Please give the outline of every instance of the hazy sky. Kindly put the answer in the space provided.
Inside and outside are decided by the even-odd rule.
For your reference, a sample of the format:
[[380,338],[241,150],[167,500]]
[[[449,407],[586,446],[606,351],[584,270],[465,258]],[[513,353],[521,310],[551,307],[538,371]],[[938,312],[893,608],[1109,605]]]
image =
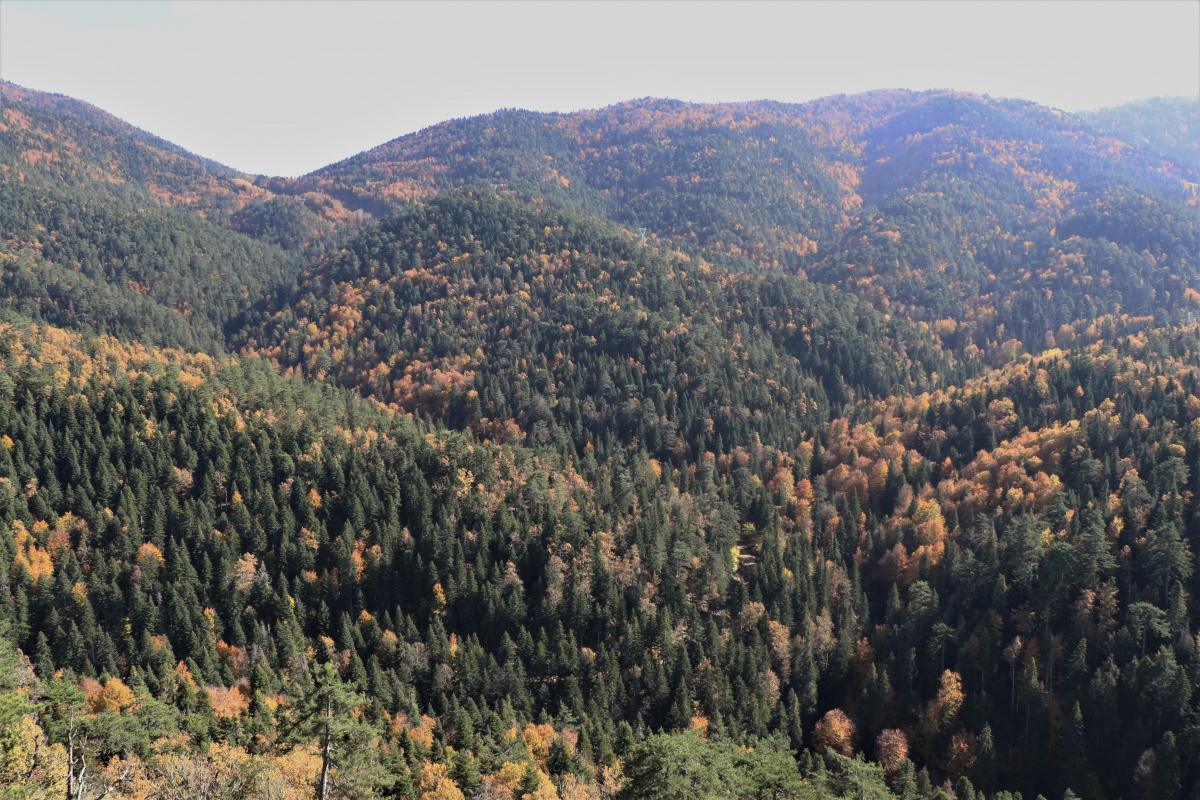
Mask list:
[[696,101],[777,100],[799,102],[826,95],[882,88],[950,88],[1026,98],[1067,110],[1091,109],[1152,96],[1200,94],[1200,1],[1118,2],[948,2],[521,2],[201,2],[0,0],[0,77],[24,86],[76,96],[199,154],[253,173],[298,175],[438,121],[511,107],[567,112],[650,95]]

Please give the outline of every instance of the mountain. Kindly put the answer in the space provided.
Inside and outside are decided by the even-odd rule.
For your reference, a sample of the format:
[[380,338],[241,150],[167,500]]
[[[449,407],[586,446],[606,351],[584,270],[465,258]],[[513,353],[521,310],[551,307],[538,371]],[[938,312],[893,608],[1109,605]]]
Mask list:
[[666,100],[643,100],[579,114],[541,114],[514,110],[448,123],[397,140],[299,179],[295,185],[334,191],[376,209],[418,199],[454,186],[480,184],[520,191],[585,211],[603,214],[628,225],[645,225],[654,233],[728,250],[761,248],[764,242],[774,242],[781,255],[801,256],[811,247],[794,233],[832,232],[852,202],[851,172],[840,165],[850,157],[845,143],[811,122],[812,110],[779,104],[697,105]]
[[272,239],[270,225],[254,216],[283,202],[329,228],[321,237],[333,230],[295,199],[269,198],[238,173],[142,132],[82,102],[0,84],[3,106],[0,192],[0,283],[4,288],[3,307],[27,317],[91,331],[216,352],[226,347],[224,327],[264,293],[292,279],[304,262],[302,241],[290,241],[292,253],[232,229],[253,227],[261,239]]
[[1122,310],[1140,316],[1192,307],[1186,292],[1197,289],[1200,228],[1196,210],[1196,174],[1103,136],[1068,115],[1028,103],[939,95],[897,114],[869,135],[861,187],[865,209],[822,259],[809,269],[810,276],[871,299],[876,305],[956,331],[958,339],[986,346],[1013,336],[1035,350],[1061,326]]
[[1180,163],[1195,168],[1200,167],[1200,98],[1176,97],[1159,97],[1090,112],[1082,112],[1077,115],[1091,122],[1102,130],[1110,131],[1121,139],[1161,153]]
[[329,378],[404,409],[475,427],[480,434],[514,420],[537,437],[571,444],[579,453],[614,436],[666,459],[674,449],[706,451],[715,439],[731,443],[757,437],[773,445],[795,447],[799,432],[823,424],[833,403],[932,385],[934,374],[951,375],[955,363],[934,338],[902,320],[888,319],[863,303],[790,275],[757,272],[748,264],[713,263],[700,256],[641,243],[613,224],[520,202],[479,188],[449,192],[406,208],[367,228],[302,277],[292,295],[282,295],[246,346],[314,379]]
[[897,798],[928,800],[1189,797],[1200,783],[1200,563],[1200,340],[1194,169],[1074,116],[1028,103],[956,93],[883,91],[804,104],[697,105],[649,99],[567,116],[511,111],[443,124],[297,180],[242,175],[136,130],[84,103],[3,84],[0,204],[0,796],[340,798]]
[[[456,186],[490,183],[612,218],[627,225],[646,225],[654,233],[721,249],[764,250],[773,257],[799,264],[813,250],[810,242],[833,233],[864,205],[879,201],[881,178],[901,181],[937,166],[940,154],[931,149],[956,131],[977,139],[1003,141],[1008,134],[1028,139],[1035,150],[1058,144],[1065,159],[1115,155],[1141,170],[1165,174],[1168,185],[1193,176],[1106,136],[1072,117],[1031,104],[949,92],[889,92],[829,98],[802,105],[773,103],[699,104],[649,99],[573,114],[544,114],[512,110],[446,123],[396,140],[296,180],[294,187],[320,187],[379,210]],[[1037,154],[1014,151],[1007,157],[1024,170],[1041,161]],[[923,146],[910,152],[901,148],[912,137],[923,137]],[[864,170],[883,158],[892,162],[864,178]],[[1021,173],[1004,176],[1016,182]]]
[[[1047,345],[1062,326],[1116,314],[1183,313],[1197,284],[1196,172],[1145,149],[1127,144],[1074,117],[1029,103],[948,92],[879,92],[794,105],[771,103],[700,105],[650,99],[566,116],[515,111],[444,123],[293,181],[246,176],[192,156],[75,101],[10,87],[8,161],[54,186],[86,184],[86,191],[122,189],[147,202],[197,210],[206,219],[312,259],[370,215],[458,185],[489,184],[676,241],[677,246],[719,252],[804,275],[857,295],[882,311],[929,323],[956,350],[975,348],[987,353],[1012,340],[1033,352]],[[274,291],[231,276],[250,299]]]
[[3,112],[5,155],[11,167],[18,162],[65,183],[90,184],[102,183],[138,185],[166,201],[207,209],[221,209],[221,201],[202,197],[229,199],[241,191],[257,193],[237,171],[199,156],[133,126],[89,104],[65,96],[34,91],[8,82],[0,82]]
[[463,184],[488,184],[608,218],[666,239],[750,258],[761,266],[790,268],[864,297],[876,307],[963,331],[955,341],[984,346],[1013,334],[1034,348],[1060,326],[1120,309],[1139,315],[1182,308],[1186,291],[1197,287],[1196,169],[1116,138],[1073,116],[1030,103],[949,92],[888,92],[826,99],[803,105],[760,103],[701,105],[648,99],[571,115],[509,111],[446,123],[399,139],[289,183],[266,182],[277,191],[324,190],[375,213]]
[[91,191],[11,171],[7,172],[0,204],[4,242],[0,255],[0,286],[4,287],[3,307],[34,319],[161,344],[217,351],[226,348],[224,327],[250,306],[252,299],[287,281],[303,267],[303,259],[220,226],[182,208],[158,206],[143,196]]
[[311,192],[294,198],[280,198],[253,185],[253,177],[194,154],[128,124],[91,105],[63,96],[34,91],[0,80],[0,98],[3,104],[3,163],[8,166],[6,181],[11,179],[13,170],[22,176],[35,176],[50,185],[80,187],[103,193],[114,193],[158,206],[186,209],[220,225],[294,250],[324,242],[332,235],[335,225],[354,221],[355,216],[330,197]]

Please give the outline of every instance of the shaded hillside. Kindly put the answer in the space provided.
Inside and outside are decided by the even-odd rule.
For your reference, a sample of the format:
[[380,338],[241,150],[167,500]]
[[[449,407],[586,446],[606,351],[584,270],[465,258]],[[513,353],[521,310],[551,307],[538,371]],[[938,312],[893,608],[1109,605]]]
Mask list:
[[225,348],[225,328],[255,301],[295,279],[308,253],[320,251],[335,235],[335,226],[307,208],[303,200],[270,196],[234,171],[190,153],[128,125],[85,103],[2,83],[3,111],[0,157],[0,308],[69,328],[215,352]]
[[85,188],[29,178],[4,182],[0,208],[2,242],[0,246],[0,306],[51,324],[162,344],[216,351],[225,348],[225,327],[262,295],[290,281],[303,267],[300,258],[275,247],[217,226],[194,213],[175,207],[159,207],[138,197],[89,191]]

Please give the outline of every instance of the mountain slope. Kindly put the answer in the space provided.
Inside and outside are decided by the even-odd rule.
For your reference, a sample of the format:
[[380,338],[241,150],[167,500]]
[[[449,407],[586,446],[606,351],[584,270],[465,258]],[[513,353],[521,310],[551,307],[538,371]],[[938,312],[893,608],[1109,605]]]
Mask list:
[[[0,349],[0,786],[59,797],[86,763],[83,796],[169,796],[314,797],[326,775],[334,797],[606,799],[675,796],[708,799],[900,797],[910,800],[1189,797],[1200,787],[1200,563],[1200,328],[1181,314],[1195,302],[1195,222],[1188,172],[1048,108],[953,93],[879,92],[806,104],[707,107],[648,100],[561,118],[515,112],[446,125],[396,144],[395,152],[331,167],[328,186],[263,179],[258,187],[61,99],[35,98],[4,124]],[[318,190],[395,209],[329,248],[288,192]]]
[[[1029,347],[1038,349],[1047,330],[1112,311],[1117,293],[1123,309],[1140,314],[1183,309],[1197,282],[1196,170],[1114,138],[1083,120],[1035,104],[949,92],[878,92],[795,105],[768,103],[701,105],[649,99],[571,115],[511,111],[451,122],[399,139],[298,180],[268,184],[281,192],[318,188],[377,211],[465,183],[492,184],[647,229],[661,237],[748,257],[764,266],[788,266],[855,293],[875,304],[930,323],[946,318],[972,332],[953,341],[986,348],[1014,333]],[[1131,226],[1147,230],[1135,242],[1117,225],[1084,221],[1140,215]]]
[[226,347],[224,328],[263,294],[292,280],[304,265],[300,257],[213,224],[193,212],[174,207],[159,207],[142,197],[102,193],[25,176],[4,183],[0,207],[2,242],[0,246],[0,286],[5,290],[0,305],[57,325],[143,340],[148,343],[217,351]]
[[959,332],[948,341],[989,348],[1013,335],[1032,350],[1044,346],[1043,337],[1064,325],[1120,310],[1139,315],[1196,308],[1188,293],[1200,286],[1200,224],[1195,203],[1195,176],[1100,135],[1068,115],[1016,101],[982,103],[971,97],[943,96],[905,110],[868,134],[861,187],[866,210],[810,271],[810,276],[856,293],[903,315],[932,322],[945,319],[945,329]]
[[157,197],[202,208],[222,208],[222,200],[201,200],[204,195],[230,200],[240,190],[258,194],[241,173],[188,151],[129,124],[89,104],[69,97],[30,90],[7,82],[0,82],[0,95],[3,99],[4,140],[6,163],[15,164],[17,160],[65,183],[128,183],[148,188]]
[[[295,198],[278,198],[254,185],[250,176],[190,152],[128,124],[95,107],[68,97],[40,92],[0,81],[3,117],[0,121],[0,163],[7,165],[6,181],[15,174],[35,176],[52,185],[81,186],[90,190],[135,197],[144,204],[186,208],[215,223],[298,249],[330,239],[336,225],[354,222],[354,215],[329,197],[311,193]],[[262,217],[274,217],[274,225],[265,224]]]
[[613,225],[500,197],[484,188],[444,194],[398,212],[369,228],[303,278],[291,298],[284,297],[248,345],[313,378],[330,377],[405,409],[481,427],[515,420],[532,435],[572,443],[581,454],[589,442],[598,446],[614,432],[666,459],[673,449],[703,453],[716,438],[728,444],[758,435],[771,444],[794,447],[799,433],[824,423],[834,403],[931,385],[934,373],[951,373],[952,363],[932,338],[900,320],[888,320],[864,304],[791,276],[714,264],[703,257],[641,245]]
[[[397,140],[299,179],[295,186],[342,192],[375,209],[413,200],[462,184],[491,184],[547,198],[556,203],[608,216],[627,225],[644,225],[657,234],[727,250],[753,253],[769,244],[772,258],[798,259],[811,251],[811,240],[832,231],[854,204],[852,160],[854,143],[842,134],[862,127],[862,121],[819,106],[792,106],[775,103],[708,105],[649,99],[576,114],[541,114],[515,110],[446,123]],[[889,93],[854,104],[864,108],[896,102]]]
[[[214,352],[225,348],[225,327],[262,295],[292,280],[304,264],[304,248],[332,235],[334,229],[293,198],[272,198],[232,170],[195,156],[78,101],[23,89],[0,83],[3,105],[0,153],[0,306],[52,324]],[[301,212],[273,225],[280,204]],[[241,227],[268,241],[258,241],[229,227]],[[287,252],[270,240],[282,239],[294,252]]]
[[[855,96],[837,96],[799,105],[778,103],[699,104],[648,98],[595,110],[561,114],[506,110],[483,116],[450,121],[398,139],[298,179],[297,186],[320,186],[387,207],[466,183],[490,183],[610,215],[627,224],[639,212],[656,233],[684,238],[715,235],[723,229],[686,231],[702,221],[679,211],[665,191],[696,203],[707,197],[716,203],[714,221],[727,229],[739,207],[722,208],[721,202],[754,201],[753,214],[771,213],[763,199],[788,203],[776,212],[789,229],[820,234],[855,204],[859,173],[879,156],[863,150],[876,141],[925,135],[948,126],[963,128],[977,136],[1001,140],[1009,133],[1066,146],[1075,158],[1087,153],[1165,176],[1167,184],[1195,176],[1065,114],[1023,101],[994,99],[956,92],[877,91]],[[805,213],[803,194],[833,206]],[[761,235],[772,229],[760,219]],[[913,167],[931,166],[927,157]],[[754,244],[772,238],[759,235]]]
[[1174,97],[1159,97],[1089,112],[1080,112],[1078,116],[1091,122],[1103,130],[1110,131],[1122,140],[1141,145],[1170,157],[1182,164],[1200,169],[1200,98]]

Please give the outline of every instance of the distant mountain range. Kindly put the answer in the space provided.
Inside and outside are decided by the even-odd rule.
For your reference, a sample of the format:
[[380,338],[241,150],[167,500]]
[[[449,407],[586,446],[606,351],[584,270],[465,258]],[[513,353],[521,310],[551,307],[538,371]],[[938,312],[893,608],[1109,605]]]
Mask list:
[[[209,221],[296,252],[331,240],[335,230],[456,186],[477,184],[609,219],[663,239],[748,259],[761,266],[806,274],[916,319],[964,321],[990,335],[1001,322],[1023,340],[1069,322],[1120,308],[1139,315],[1174,306],[1194,275],[1181,255],[1197,251],[1192,212],[1198,178],[1197,166],[1162,154],[1188,151],[1192,110],[1184,101],[1149,101],[1094,115],[1094,124],[1035,104],[948,92],[877,92],[798,105],[767,103],[700,105],[652,99],[568,115],[509,111],[441,124],[293,180],[247,176],[197,157],[77,101],[5,86],[8,157],[50,185],[86,186],[198,212]],[[1121,296],[1089,292],[1099,276],[1052,266],[1085,254],[1098,237],[1119,244],[1119,254],[1084,260],[1114,275]],[[1169,108],[1179,140],[1172,146],[1146,120]],[[1154,255],[1157,268],[1149,273],[1128,262],[1144,251]],[[1110,130],[1157,137],[1128,144]]]

